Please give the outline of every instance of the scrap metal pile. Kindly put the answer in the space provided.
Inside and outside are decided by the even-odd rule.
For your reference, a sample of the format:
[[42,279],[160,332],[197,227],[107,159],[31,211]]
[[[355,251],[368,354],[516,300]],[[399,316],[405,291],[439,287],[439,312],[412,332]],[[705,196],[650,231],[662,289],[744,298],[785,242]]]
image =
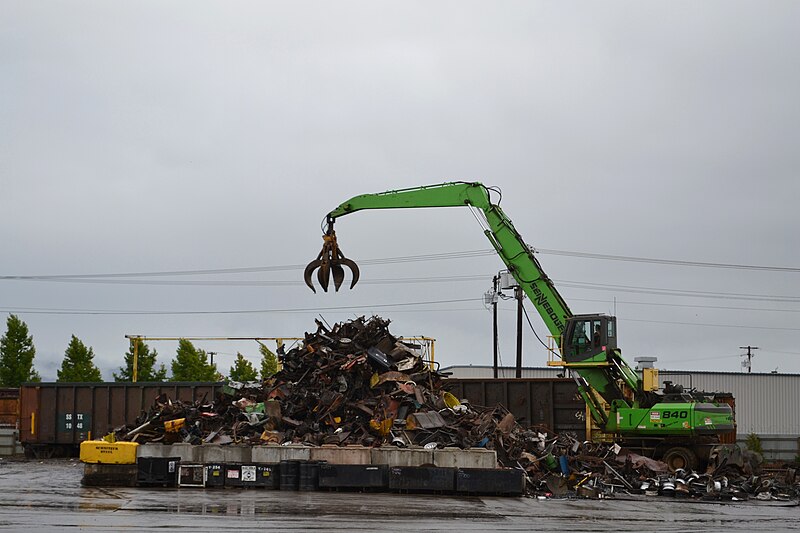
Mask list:
[[567,433],[555,435],[542,428],[521,429],[517,425],[510,431],[500,426],[495,441],[499,461],[506,466],[516,466],[526,471],[529,494],[547,497],[567,497],[600,498],[637,496],[658,496],[717,501],[767,500],[790,501],[800,497],[800,469],[790,468],[762,472],[758,456],[734,446],[720,448],[713,453],[707,471],[701,472],[681,470],[671,471],[666,463],[633,453],[617,445],[582,441]]
[[118,428],[116,438],[138,442],[239,444],[254,445],[262,444],[349,445],[441,448],[451,446],[462,448],[482,447],[496,450],[500,465],[525,470],[529,494],[560,496],[605,497],[621,494],[669,495],[716,499],[791,499],[800,495],[800,477],[760,476],[738,457],[720,457],[711,473],[669,472],[666,464],[607,445],[580,441],[567,432],[555,436],[543,427],[524,428],[504,406],[484,408],[459,400],[446,390],[446,377],[430,368],[419,352],[419,347],[394,336],[388,330],[389,321],[379,317],[359,318],[330,327],[317,320],[317,332],[305,335],[304,343],[284,353],[278,350],[283,369],[263,383],[227,383],[219,396],[192,402],[175,401],[162,394],[134,426]]
[[359,318],[330,327],[317,320],[317,332],[305,335],[304,343],[285,353],[278,352],[283,369],[263,383],[227,384],[225,394],[189,404],[171,400],[162,394],[149,411],[137,419],[136,427],[118,430],[118,438],[140,442],[239,443],[243,444],[290,443],[313,445],[325,444],[379,446],[387,443],[402,447],[414,445],[433,447],[456,446],[462,448],[489,445],[496,423],[491,412],[480,411],[460,402],[443,388],[444,376],[431,368],[418,351],[420,347],[393,336],[388,329],[389,321],[378,317]]

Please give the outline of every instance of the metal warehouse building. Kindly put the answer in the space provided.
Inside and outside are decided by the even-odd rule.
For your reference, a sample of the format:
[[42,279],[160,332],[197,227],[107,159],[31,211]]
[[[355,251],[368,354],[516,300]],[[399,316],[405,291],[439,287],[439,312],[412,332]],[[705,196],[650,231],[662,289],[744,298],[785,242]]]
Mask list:
[[[738,441],[743,443],[749,433],[755,433],[761,438],[766,458],[772,460],[791,460],[800,454],[800,374],[714,372],[665,370],[659,369],[659,380],[662,385],[666,381],[707,392],[731,392],[735,398]],[[492,378],[492,366],[452,366],[441,369],[457,378]],[[522,378],[554,378],[565,371],[559,367],[529,367],[522,370]],[[515,378],[515,368],[504,367],[499,369],[498,378]]]

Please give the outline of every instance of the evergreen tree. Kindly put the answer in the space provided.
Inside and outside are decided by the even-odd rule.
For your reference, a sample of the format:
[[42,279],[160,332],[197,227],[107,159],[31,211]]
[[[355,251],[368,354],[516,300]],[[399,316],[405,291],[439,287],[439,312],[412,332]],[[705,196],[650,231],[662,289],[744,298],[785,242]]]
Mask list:
[[259,343],[260,345],[259,350],[262,355],[260,373],[261,381],[265,380],[278,372],[278,359],[275,353],[272,352],[266,345]]
[[207,362],[207,352],[195,348],[191,341],[184,339],[180,339],[175,359],[171,362],[172,376],[171,381],[217,381],[219,377],[216,366]]
[[125,355],[125,365],[119,368],[119,373],[113,373],[114,380],[118,382],[131,382],[133,378],[134,342],[138,344],[137,353],[137,381],[143,382],[150,381],[166,381],[167,369],[163,363],[156,368],[157,351],[154,349],[151,351],[148,345],[140,339],[132,339],[131,345],[128,351]]
[[237,353],[237,357],[232,367],[230,368],[229,379],[233,381],[243,382],[254,381],[258,380],[258,374],[251,362],[244,358],[241,353]]
[[27,325],[15,315],[11,314],[7,320],[7,332],[0,340],[0,386],[7,387],[19,387],[21,383],[42,380],[33,367],[33,360],[35,356],[35,349]]
[[65,352],[64,358],[62,362],[61,368],[57,373],[57,382],[101,382],[102,378],[100,370],[96,367],[93,361],[94,355],[92,348],[86,346],[73,334],[71,340]]

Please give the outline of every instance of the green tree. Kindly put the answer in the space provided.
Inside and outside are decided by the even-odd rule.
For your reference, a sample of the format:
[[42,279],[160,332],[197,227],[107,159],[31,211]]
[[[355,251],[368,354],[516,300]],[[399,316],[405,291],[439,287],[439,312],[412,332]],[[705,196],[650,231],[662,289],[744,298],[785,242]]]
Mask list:
[[266,345],[259,343],[260,345],[259,350],[262,355],[260,373],[261,380],[265,380],[278,372],[278,359],[275,353],[272,352]]
[[41,381],[40,376],[33,367],[33,360],[35,356],[35,349],[27,325],[15,315],[11,314],[7,320],[7,332],[0,340],[0,386],[18,388],[22,382]]
[[119,373],[113,373],[114,380],[118,382],[131,382],[133,379],[134,343],[138,343],[137,354],[137,381],[165,381],[167,376],[167,369],[163,363],[156,368],[157,351],[154,349],[151,351],[148,345],[140,339],[131,339],[131,344],[129,349],[125,356],[125,365],[119,368]]
[[258,374],[252,363],[246,359],[242,354],[237,352],[237,357],[233,365],[230,369],[228,378],[233,381],[243,382],[256,381],[258,378]]
[[180,339],[175,359],[171,362],[172,376],[171,381],[217,381],[219,378],[216,365],[208,363],[207,352],[195,348],[191,341],[184,339]]
[[93,361],[94,355],[92,348],[87,346],[74,335],[72,335],[71,340],[65,352],[64,358],[62,362],[61,368],[57,373],[57,382],[101,382],[102,378],[100,370],[96,367]]

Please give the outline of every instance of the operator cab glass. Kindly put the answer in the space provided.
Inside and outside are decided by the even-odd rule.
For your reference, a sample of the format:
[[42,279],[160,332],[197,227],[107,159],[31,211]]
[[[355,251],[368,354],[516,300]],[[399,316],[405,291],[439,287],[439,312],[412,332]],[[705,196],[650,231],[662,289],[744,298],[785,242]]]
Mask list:
[[568,319],[564,337],[564,355],[567,362],[583,361],[603,352],[616,348],[616,330],[615,317],[604,315],[578,315]]

